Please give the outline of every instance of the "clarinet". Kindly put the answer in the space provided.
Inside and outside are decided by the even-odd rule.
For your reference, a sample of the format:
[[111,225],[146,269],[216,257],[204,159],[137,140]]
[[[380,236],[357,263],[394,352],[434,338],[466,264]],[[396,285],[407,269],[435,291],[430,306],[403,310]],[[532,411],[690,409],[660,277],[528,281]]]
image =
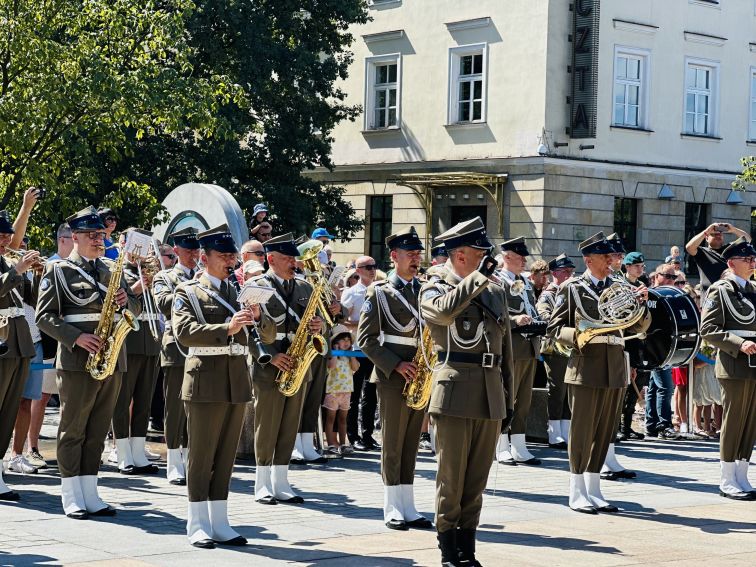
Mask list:
[[[272,355],[268,353],[259,335],[257,324],[255,321],[249,329],[249,336],[252,341],[257,352],[257,362],[264,366],[272,360]],[[241,291],[241,286],[233,268],[229,267],[227,270],[229,275],[229,279],[237,291],[237,293]]]

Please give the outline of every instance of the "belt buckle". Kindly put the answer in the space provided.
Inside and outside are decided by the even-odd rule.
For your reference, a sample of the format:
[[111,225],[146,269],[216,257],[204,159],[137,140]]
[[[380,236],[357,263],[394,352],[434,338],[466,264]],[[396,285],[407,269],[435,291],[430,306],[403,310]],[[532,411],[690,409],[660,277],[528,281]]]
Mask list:
[[484,368],[493,368],[495,359],[495,354],[493,353],[483,353],[481,366]]
[[241,345],[237,343],[232,343],[230,346],[230,355],[235,356],[237,356],[243,354],[243,350]]

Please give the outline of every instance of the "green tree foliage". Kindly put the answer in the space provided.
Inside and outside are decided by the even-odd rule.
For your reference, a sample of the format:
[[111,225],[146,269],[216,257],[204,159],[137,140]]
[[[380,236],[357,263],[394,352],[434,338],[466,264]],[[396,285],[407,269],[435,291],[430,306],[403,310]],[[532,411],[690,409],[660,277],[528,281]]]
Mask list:
[[222,128],[217,110],[242,94],[221,76],[207,73],[197,77],[192,71],[192,52],[185,26],[195,6],[190,0],[0,0],[0,208],[17,208],[26,185],[46,186],[49,197],[39,205],[31,226],[44,233],[64,215],[89,202],[99,203],[111,192],[118,197],[112,200],[134,199],[153,212],[158,210],[154,190],[123,175],[103,193],[96,161],[106,159],[116,161],[129,153],[132,141],[147,135],[165,135],[190,129],[204,136]]
[[[345,78],[352,58],[348,48],[353,39],[346,29],[351,25],[367,21],[366,0],[321,0],[305,3],[289,0],[197,0],[197,9],[186,23],[192,50],[192,68],[199,77],[227,76],[244,94],[219,110],[228,128],[222,137],[201,138],[188,131],[180,135],[157,133],[133,142],[133,153],[124,160],[104,160],[100,175],[108,181],[129,178],[154,189],[160,200],[178,185],[188,182],[214,183],[229,189],[249,216],[255,202],[266,201],[271,211],[276,231],[307,232],[319,218],[340,238],[348,238],[363,226],[350,203],[343,198],[343,188],[321,185],[301,173],[319,166],[330,168],[331,133],[338,121],[355,119],[361,108],[347,105],[337,80]],[[126,218],[140,209],[137,203],[125,202]]]
[[743,167],[743,172],[736,179],[733,183],[733,188],[737,190],[746,190],[748,186],[756,186],[756,156],[749,156],[741,159],[741,163]]

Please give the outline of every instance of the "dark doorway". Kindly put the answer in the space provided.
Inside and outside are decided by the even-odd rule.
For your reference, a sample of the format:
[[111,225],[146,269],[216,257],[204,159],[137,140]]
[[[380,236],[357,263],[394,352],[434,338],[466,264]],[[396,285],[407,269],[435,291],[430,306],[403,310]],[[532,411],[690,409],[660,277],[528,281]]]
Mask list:
[[454,206],[450,207],[451,217],[449,226],[451,227],[463,221],[471,219],[479,215],[486,225],[487,210],[487,206],[483,205],[472,205],[470,206]]

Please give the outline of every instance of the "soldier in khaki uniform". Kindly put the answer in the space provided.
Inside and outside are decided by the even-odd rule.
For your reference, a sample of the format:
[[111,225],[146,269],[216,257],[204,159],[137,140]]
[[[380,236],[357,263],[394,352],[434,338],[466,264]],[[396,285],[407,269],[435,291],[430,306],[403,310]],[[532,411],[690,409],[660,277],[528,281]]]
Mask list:
[[[369,286],[361,312],[357,336],[357,344],[374,364],[372,379],[377,385],[382,436],[381,469],[384,486],[384,521],[390,529],[406,530],[410,527],[431,528],[433,524],[416,511],[413,486],[416,458],[425,411],[408,408],[402,394],[406,383],[415,379],[419,366],[412,361],[418,351],[420,332],[418,305],[418,296],[421,286],[416,277],[420,266],[423,247],[413,226],[406,230],[390,236],[385,240],[396,272],[387,280],[376,282]],[[424,354],[429,359],[432,354],[430,350]]]
[[541,461],[533,456],[527,449],[525,441],[528,414],[530,409],[533,385],[540,348],[540,338],[535,333],[523,332],[527,328],[531,328],[533,322],[537,320],[536,301],[532,286],[529,280],[521,275],[524,270],[529,252],[522,236],[505,242],[501,245],[504,266],[497,274],[506,292],[512,336],[512,342],[514,375],[513,379],[514,415],[509,432],[503,429],[497,450],[497,460],[503,464],[512,465],[520,464],[540,465]]
[[266,504],[275,504],[279,502],[298,504],[304,502],[303,498],[295,493],[288,481],[289,462],[298,432],[306,388],[304,384],[295,395],[288,397],[279,392],[276,380],[279,371],[290,370],[293,362],[287,351],[300,325],[308,325],[310,333],[320,333],[323,327],[321,318],[316,316],[309,321],[299,321],[309,302],[313,289],[308,282],[294,277],[296,258],[299,254],[291,233],[269,239],[264,244],[270,269],[263,275],[252,280],[256,285],[273,288],[275,292],[262,307],[264,320],[275,323],[275,333],[260,338],[273,358],[269,364],[263,365],[256,362],[253,369],[253,384],[255,395],[255,452],[256,462],[255,501]]
[[[36,321],[39,329],[59,342],[56,360],[57,382],[61,403],[61,413],[57,439],[57,459],[62,481],[62,500],[65,513],[73,519],[85,519],[90,515],[113,515],[116,511],[100,499],[97,492],[97,477],[106,434],[110,426],[123,373],[126,369],[125,348],[119,352],[115,374],[103,380],[95,380],[85,368],[89,355],[99,352],[103,341],[95,333],[104,309],[103,303],[111,278],[112,260],[103,259],[105,230],[96,209],[89,207],[66,219],[72,230],[74,249],[68,258],[48,264],[41,282]],[[140,305],[122,277],[121,286],[115,297],[117,304],[139,315]]]
[[[587,268],[583,275],[566,281],[560,288],[555,308],[548,325],[548,335],[572,350],[565,377],[569,390],[572,423],[569,434],[570,486],[569,506],[574,510],[589,514],[618,512],[618,508],[608,503],[600,492],[600,470],[605,459],[609,445],[615,437],[618,411],[628,379],[622,331],[613,331],[596,336],[579,351],[576,344],[576,316],[604,324],[611,322],[602,320],[598,307],[601,294],[616,281],[610,277],[611,255],[614,250],[601,231],[579,245]],[[631,334],[645,331],[651,323],[650,314],[644,305],[645,317],[624,331]],[[639,301],[645,301],[647,295],[639,294]]]
[[181,396],[181,390],[183,381],[186,350],[176,342],[171,323],[172,309],[176,288],[181,284],[194,278],[199,258],[199,242],[196,229],[190,227],[170,235],[178,261],[173,268],[159,272],[153,280],[153,294],[158,308],[167,320],[162,340],[161,360],[164,376],[163,384],[165,404],[165,437],[167,449],[167,478],[170,483],[176,485],[186,485],[185,465],[188,459],[188,436],[186,428],[186,414]]
[[[123,272],[127,283],[141,304],[141,312],[139,316],[140,328],[129,333],[126,340],[127,370],[123,377],[113,417],[113,429],[120,473],[126,475],[158,473],[158,467],[148,461],[145,452],[145,445],[151,402],[157,378],[160,347],[159,337],[155,336],[151,328],[157,323],[158,314],[148,308],[152,299],[145,296],[145,292],[149,293],[150,281],[143,271],[141,279],[136,262],[142,262],[148,251],[140,251],[140,259],[127,256]],[[132,229],[151,237],[152,233]]]
[[[235,546],[245,545],[247,540],[230,527],[228,519],[228,493],[246,405],[252,398],[251,382],[247,364],[248,340],[246,327],[260,317],[259,309],[240,309],[235,288],[227,281],[228,269],[236,265],[238,250],[226,224],[197,235],[202,249],[201,259],[206,268],[200,278],[182,283],[176,288],[173,306],[172,327],[175,338],[188,350],[181,396],[185,403],[189,440],[189,458],[187,464],[188,513],[187,534],[193,546],[212,549],[216,544]],[[259,329],[263,336],[273,331],[272,326],[263,321]]]
[[475,564],[475,536],[482,504],[482,498],[503,419],[505,424],[513,418],[512,400],[505,396],[505,384],[511,387],[513,368],[511,338],[506,295],[503,289],[489,279],[496,267],[496,262],[490,255],[491,248],[481,219],[477,217],[455,226],[435,239],[445,243],[449,256],[448,269],[444,279],[427,283],[421,289],[421,310],[439,352],[439,361],[434,370],[433,387],[428,411],[435,426],[438,464],[436,507],[436,523],[439,545],[445,565]]
[[756,437],[756,355],[756,285],[750,280],[756,263],[756,250],[745,238],[741,237],[724,249],[722,254],[727,263],[730,273],[709,288],[702,315],[701,334],[704,339],[718,348],[715,371],[722,389],[723,423],[720,442],[720,463],[721,469],[720,496],[736,500],[756,500],[756,492],[748,480],[748,469]]
[[[548,385],[548,443],[551,448],[567,449],[567,440],[569,436],[571,414],[567,397],[567,387],[564,381],[568,359],[556,349],[553,340],[545,338],[542,342],[541,353],[543,357],[547,375]],[[541,320],[549,322],[556,303],[559,287],[574,274],[575,266],[571,259],[564,253],[549,262],[549,269],[554,279],[543,291],[539,297],[536,306],[537,311]]]
[[39,280],[36,276],[33,283],[23,274],[36,263],[39,253],[35,251],[27,251],[16,264],[8,263],[4,256],[15,232],[6,211],[0,211],[0,501],[19,501],[19,495],[4,483],[2,473],[2,461],[11,439],[18,410],[29,370],[30,361],[35,355],[34,345],[27,322],[24,316],[23,301],[32,306],[36,303]]

